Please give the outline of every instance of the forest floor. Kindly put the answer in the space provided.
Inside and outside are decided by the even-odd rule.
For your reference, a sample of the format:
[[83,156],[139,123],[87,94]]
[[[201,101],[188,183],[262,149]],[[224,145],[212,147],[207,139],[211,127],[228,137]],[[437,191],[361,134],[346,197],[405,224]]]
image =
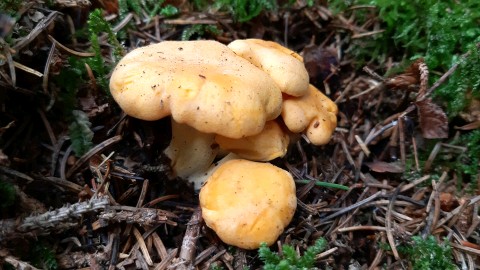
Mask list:
[[[276,263],[260,258],[257,250],[244,250],[224,244],[201,220],[197,193],[182,179],[172,179],[168,159],[163,152],[171,137],[170,118],[149,122],[125,116],[109,93],[108,82],[113,67],[125,53],[135,48],[167,40],[213,39],[225,44],[238,39],[255,38],[275,41],[297,52],[303,57],[312,83],[334,101],[339,109],[337,127],[329,143],[323,146],[313,146],[304,138],[289,146],[287,155],[271,162],[289,171],[296,181],[298,207],[293,219],[270,250],[281,254],[287,244],[300,256],[321,237],[328,243],[315,257],[314,264],[318,269],[478,269],[480,252],[479,205],[480,197],[478,163],[474,173],[465,173],[458,164],[473,162],[466,154],[473,146],[459,135],[479,129],[480,102],[476,101],[459,117],[449,117],[432,96],[448,79],[456,67],[437,74],[438,79],[432,82],[428,76],[433,73],[420,57],[406,65],[398,55],[386,55],[383,62],[358,60],[351,52],[364,41],[383,33],[381,20],[375,17],[362,25],[351,13],[333,12],[326,3],[297,2],[252,16],[220,10],[184,0],[168,0],[161,6],[148,1],[80,0],[54,1],[6,1],[0,21],[0,269],[129,269],[259,269]],[[337,184],[346,188],[324,187],[321,182]],[[288,269],[292,269],[296,261],[290,260]],[[365,9],[375,11],[373,7],[359,7]]]

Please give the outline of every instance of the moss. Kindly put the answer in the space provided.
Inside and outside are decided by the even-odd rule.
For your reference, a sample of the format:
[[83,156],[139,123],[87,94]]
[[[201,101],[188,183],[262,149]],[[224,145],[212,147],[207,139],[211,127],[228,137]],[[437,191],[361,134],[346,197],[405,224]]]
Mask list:
[[18,10],[20,10],[22,6],[24,3],[24,1],[20,0],[3,0],[1,1],[0,2],[0,11],[3,12],[4,12],[12,16],[15,16]]
[[214,25],[209,25],[197,24],[191,26],[184,29],[181,36],[181,40],[191,40],[193,36],[198,36],[199,38],[203,38],[204,36],[209,34],[212,35],[220,35],[222,32],[218,27]]
[[470,100],[469,97],[476,98],[480,98],[480,51],[475,43],[469,46],[468,55],[464,58],[454,61],[459,63],[457,70],[453,73],[448,82],[448,83],[438,89],[435,93],[436,96],[445,101],[445,104],[450,117],[454,117],[460,112],[468,106]]
[[120,18],[124,18],[131,10],[137,14],[143,14],[143,10],[148,11],[148,17],[152,18],[157,15],[161,15],[165,17],[171,17],[177,15],[179,12],[178,8],[174,6],[169,4],[165,4],[166,0],[146,0],[142,1],[134,0],[119,0],[118,2],[119,8],[119,12]]
[[31,261],[33,265],[37,267],[42,269],[51,270],[58,269],[58,265],[56,260],[55,253],[52,249],[48,247],[43,243],[39,241],[34,245],[32,250],[31,251],[29,261]]
[[467,151],[461,155],[458,156],[456,160],[456,168],[458,172],[460,177],[463,174],[471,178],[472,182],[477,178],[478,174],[480,174],[480,159],[479,155],[480,151],[480,130],[478,129],[462,135],[453,143],[462,146],[466,146]]
[[275,11],[278,7],[277,0],[218,0],[215,2],[215,6],[220,9],[225,9],[232,13],[238,22],[246,22],[251,20],[259,15],[263,11]]
[[308,247],[303,256],[298,256],[295,250],[292,246],[288,245],[282,245],[282,254],[280,255],[270,250],[264,242],[259,249],[259,257],[264,263],[263,269],[268,270],[281,270],[310,269],[314,269],[315,257],[318,254],[326,248],[327,244],[326,240],[323,238],[319,238],[312,246]]
[[413,236],[411,245],[402,246],[397,249],[404,255],[407,256],[413,267],[412,270],[425,270],[434,269],[453,270],[457,268],[452,259],[452,250],[448,242],[438,243],[434,236],[431,235],[424,239],[419,236]]
[[15,203],[16,195],[15,189],[13,185],[1,179],[0,180],[0,209],[5,209],[12,206]]

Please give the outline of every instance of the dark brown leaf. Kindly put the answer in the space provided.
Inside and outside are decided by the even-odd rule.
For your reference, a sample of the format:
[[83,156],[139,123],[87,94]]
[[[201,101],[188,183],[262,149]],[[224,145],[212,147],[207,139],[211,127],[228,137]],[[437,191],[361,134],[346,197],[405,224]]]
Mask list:
[[451,211],[459,205],[458,201],[453,194],[445,192],[440,192],[439,198],[440,200],[440,206],[443,211],[451,212],[449,211]]
[[117,14],[119,10],[119,7],[118,0],[98,0],[99,4],[110,14]]
[[436,104],[432,102],[431,98],[427,98],[416,102],[420,123],[420,127],[424,138],[430,139],[447,138],[448,136],[448,120],[446,115],[442,108]]
[[400,162],[394,162],[390,163],[381,161],[374,161],[372,162],[366,162],[365,165],[369,167],[371,171],[382,173],[386,172],[391,173],[403,173],[405,168],[404,167]]
[[408,73],[404,73],[406,74],[401,74],[385,80],[385,84],[387,88],[392,89],[400,89],[404,90],[404,89],[408,90],[413,89],[414,86],[418,84],[418,80],[416,76],[414,74]]
[[414,62],[406,69],[404,73],[394,76],[385,80],[385,84],[388,89],[398,89],[410,91],[415,89],[420,84],[419,93],[424,93],[426,90],[428,79],[428,69],[422,58],[418,59]]
[[310,45],[305,47],[303,51],[303,55],[305,66],[309,74],[310,79],[312,84],[318,86],[323,85],[324,81],[329,79],[335,74],[339,64],[336,53],[333,49],[329,48],[323,48],[316,45]]

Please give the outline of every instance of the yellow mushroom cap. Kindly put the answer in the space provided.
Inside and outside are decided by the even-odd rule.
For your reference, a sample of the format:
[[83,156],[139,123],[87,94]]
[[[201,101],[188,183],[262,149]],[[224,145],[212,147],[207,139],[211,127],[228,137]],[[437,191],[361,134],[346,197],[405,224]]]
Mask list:
[[335,103],[326,96],[319,90],[312,85],[310,85],[306,95],[299,97],[284,97],[284,100],[281,114],[285,124],[289,130],[295,133],[299,133],[304,132],[312,144],[317,145],[322,145],[328,143],[337,125],[337,117],[338,109]]
[[214,139],[222,149],[236,154],[242,158],[257,161],[269,161],[282,156],[286,154],[290,139],[288,134],[281,128],[277,121],[274,120],[266,122],[264,129],[258,134],[242,138],[236,139],[218,135]]
[[263,241],[269,245],[273,244],[293,217],[296,207],[295,183],[290,173],[271,164],[238,159],[234,159],[226,162],[219,166],[209,178],[200,191],[200,205],[202,209],[202,215],[207,226],[214,230],[223,242],[235,246],[246,249],[256,249]]
[[282,92],[292,96],[301,96],[306,94],[309,83],[309,76],[304,64],[301,56],[295,52],[275,42],[256,39],[247,39],[243,40],[236,40],[228,44],[228,47],[238,55],[246,59],[256,66],[269,74],[277,84]]
[[128,115],[145,120],[157,120],[171,114],[173,119],[179,123],[188,125],[204,133],[216,133],[235,138],[253,135],[262,131],[266,121],[274,119],[280,114],[282,98],[280,89],[269,75],[237,55],[226,46],[218,42],[202,40],[203,41],[167,41],[135,49],[122,58],[116,67],[110,79],[110,89],[113,97],[119,105]]

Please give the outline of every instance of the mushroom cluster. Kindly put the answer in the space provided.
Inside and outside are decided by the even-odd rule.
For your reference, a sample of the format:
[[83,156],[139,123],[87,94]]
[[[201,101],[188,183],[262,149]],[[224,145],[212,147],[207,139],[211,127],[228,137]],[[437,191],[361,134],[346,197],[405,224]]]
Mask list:
[[[301,56],[277,43],[257,39],[235,40],[227,45],[214,41],[167,41],[135,49],[122,58],[113,72],[110,81],[110,90],[113,97],[124,112],[133,117],[151,121],[170,116],[172,128],[172,140],[164,153],[171,159],[172,172],[177,176],[192,182],[195,188],[200,191],[200,204],[206,225],[214,230],[224,242],[244,249],[256,249],[263,241],[270,245],[275,241],[292,219],[296,208],[295,184],[290,173],[267,162],[284,155],[295,134],[305,134],[312,144],[321,145],[328,142],[336,126],[337,106],[310,83],[309,78]],[[214,160],[223,155],[227,156],[214,164]]]

